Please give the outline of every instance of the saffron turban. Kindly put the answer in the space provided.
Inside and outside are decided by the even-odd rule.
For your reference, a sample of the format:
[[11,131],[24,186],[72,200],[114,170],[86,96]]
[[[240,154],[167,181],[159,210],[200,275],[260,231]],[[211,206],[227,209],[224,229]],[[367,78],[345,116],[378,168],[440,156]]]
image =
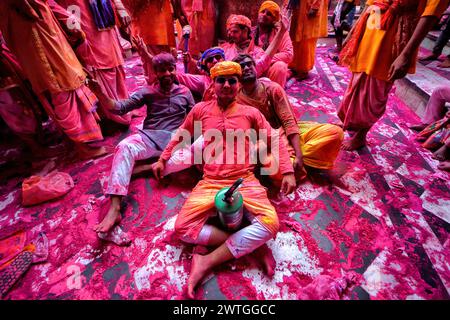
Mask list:
[[200,59],[199,63],[202,67],[206,66],[206,61],[209,57],[213,57],[219,55],[225,60],[225,54],[223,49],[219,47],[213,47],[204,51]]
[[247,17],[243,15],[239,15],[231,14],[227,20],[226,25],[226,29],[228,30],[233,24],[243,25],[251,29],[251,20]]
[[272,1],[266,1],[262,3],[260,7],[259,12],[261,12],[266,9],[267,10],[274,16],[276,21],[279,21],[280,19],[280,8],[278,4]]
[[238,63],[230,61],[223,61],[218,63],[213,67],[212,67],[210,71],[211,74],[211,78],[214,79],[218,76],[225,76],[236,75],[240,76],[242,75],[242,71],[240,66]]

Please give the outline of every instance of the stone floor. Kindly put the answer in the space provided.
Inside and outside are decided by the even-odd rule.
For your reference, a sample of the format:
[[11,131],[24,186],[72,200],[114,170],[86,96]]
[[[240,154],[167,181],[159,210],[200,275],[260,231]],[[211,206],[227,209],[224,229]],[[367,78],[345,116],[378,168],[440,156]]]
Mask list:
[[[318,175],[300,185],[294,193],[286,197],[270,191],[270,197],[279,214],[280,228],[276,238],[268,242],[277,264],[273,279],[264,275],[253,258],[249,257],[230,262],[218,268],[206,279],[195,296],[199,299],[320,299],[328,296],[307,285],[323,280],[332,291],[344,279],[353,278],[337,293],[340,299],[450,299],[450,209],[449,174],[438,170],[436,160],[414,140],[414,133],[407,128],[408,123],[418,123],[418,117],[391,92],[385,115],[369,134],[367,147],[355,152],[341,152],[334,169],[325,174]],[[18,230],[26,230],[28,239],[32,239],[40,232],[44,232],[50,241],[50,253],[47,262],[33,265],[6,295],[4,299],[183,299],[190,265],[191,247],[187,247],[177,240],[173,232],[174,218],[200,175],[193,169],[177,174],[160,184],[150,177],[142,176],[132,181],[129,195],[124,202],[122,229],[133,239],[130,246],[122,247],[97,239],[92,228],[107,203],[103,194],[112,159],[112,154],[96,160],[78,161],[70,151],[58,158],[34,161],[10,143],[2,142],[4,158],[0,163],[0,239]],[[337,108],[350,77],[349,72],[328,59],[329,40],[319,45],[315,67],[309,78],[301,82],[289,80],[287,92],[299,118],[321,122],[335,121]],[[75,182],[75,188],[61,199],[27,208],[21,206],[21,183],[29,174],[44,173],[55,169],[69,173]],[[145,83],[138,58],[128,59],[126,67],[127,81],[131,92]],[[114,133],[104,141],[111,148],[129,133]],[[132,133],[141,124],[145,110],[141,110],[133,120]]]

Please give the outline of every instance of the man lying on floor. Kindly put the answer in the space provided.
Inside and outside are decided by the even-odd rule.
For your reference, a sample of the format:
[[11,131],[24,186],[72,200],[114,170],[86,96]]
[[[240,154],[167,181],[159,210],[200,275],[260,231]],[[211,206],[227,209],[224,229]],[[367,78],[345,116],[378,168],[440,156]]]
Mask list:
[[[279,155],[280,172],[283,174],[282,189],[286,194],[292,192],[295,187],[295,179],[292,166],[285,145],[279,142],[279,137],[258,109],[235,102],[242,68],[236,62],[224,61],[216,64],[211,70],[211,74],[217,99],[196,104],[174,137],[169,143],[153,169],[154,177],[161,178],[165,165],[181,138],[194,135],[194,128],[201,126],[201,133],[205,138],[205,145],[203,157],[205,162],[203,179],[197,184],[179,212],[175,225],[175,232],[184,242],[216,248],[207,255],[194,254],[188,284],[188,298],[194,298],[194,290],[197,285],[208,273],[211,269],[231,259],[241,257],[254,251],[263,250],[262,259],[267,274],[273,275],[274,259],[265,243],[276,235],[279,225],[277,214],[267,196],[266,189],[259,183],[254,174],[255,164],[250,159],[251,148],[250,139],[246,139],[239,144],[239,139],[226,139],[215,136],[231,132],[246,131],[258,132],[258,138],[264,133],[267,137],[268,145],[272,153]],[[232,234],[206,223],[214,206],[214,198],[217,192],[224,187],[229,187],[238,178],[244,178],[244,184],[239,190],[243,197],[249,225]],[[244,157],[240,159],[237,150],[242,147]]]
[[191,93],[185,86],[174,83],[176,76],[176,61],[172,55],[167,53],[162,53],[154,56],[152,63],[158,81],[152,85],[144,88],[133,95],[127,100],[117,101],[110,99],[102,90],[99,84],[94,80],[90,80],[90,88],[97,95],[99,102],[112,111],[118,114],[125,114],[146,104],[147,108],[147,115],[143,123],[143,129],[121,141],[116,147],[106,193],[111,197],[110,207],[105,217],[94,229],[98,233],[107,232],[116,224],[120,222],[120,205],[122,197],[127,195],[131,176],[135,161],[159,157],[162,151],[170,140],[174,131],[178,129],[195,103]]

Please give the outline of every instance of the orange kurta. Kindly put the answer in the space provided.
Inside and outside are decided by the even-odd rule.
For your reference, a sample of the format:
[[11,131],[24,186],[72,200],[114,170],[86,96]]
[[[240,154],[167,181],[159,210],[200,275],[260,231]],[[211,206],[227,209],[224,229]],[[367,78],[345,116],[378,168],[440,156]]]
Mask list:
[[[294,59],[290,66],[296,71],[302,73],[307,72],[312,69],[314,65],[315,51],[318,38],[327,36],[328,34],[327,26],[328,20],[327,16],[328,12],[328,0],[309,0],[307,1],[300,1],[299,8],[293,10],[291,22],[290,34],[294,48]],[[318,9],[316,17],[309,18],[307,14],[312,8]]]
[[[374,7],[370,8],[374,0],[368,0],[366,10],[370,10],[370,15],[367,21],[367,25],[356,56],[354,63],[349,66],[351,71],[355,73],[360,72],[364,72],[368,75],[374,76],[376,79],[387,81],[389,69],[391,65],[397,57],[393,55],[391,49],[393,45],[398,24],[395,21],[388,30],[382,30],[373,26],[373,22],[377,20],[375,17],[377,14]],[[448,1],[430,0],[418,0],[419,4],[417,8],[417,16],[435,16],[440,17],[448,5]],[[413,58],[412,63],[408,71],[410,73],[415,73],[416,52]]]
[[[250,151],[251,141],[245,136],[244,149],[244,159],[239,157],[238,146],[238,141],[227,141],[226,132],[231,130],[239,132],[254,129],[258,134],[265,133],[269,143],[274,142],[273,148],[278,148],[281,174],[294,172],[285,145],[279,142],[278,134],[271,127],[260,111],[252,107],[235,102],[225,110],[221,109],[216,100],[201,102],[195,105],[173,139],[169,143],[159,158],[167,161],[171,156],[173,150],[178,144],[180,135],[188,133],[194,138],[194,134],[205,136],[205,148],[204,159],[207,159],[203,169],[205,177],[216,179],[233,178],[241,176],[245,176],[253,172],[256,166],[250,159]],[[223,144],[223,151],[220,155],[213,152],[212,147],[221,145],[210,136],[220,133]],[[220,157],[219,163],[212,161],[215,157]],[[228,160],[233,160],[230,164]]]
[[144,6],[136,6],[136,4],[144,1],[138,1],[126,0],[122,1],[129,11],[132,18],[132,22],[131,26],[133,35],[138,35],[142,37],[146,45],[158,45],[175,47],[175,36],[173,16],[173,12],[170,0],[147,0]]
[[[161,155],[159,159],[168,160],[179,141],[179,137],[183,134],[189,133],[193,137],[196,131],[195,126],[201,124],[201,131],[196,134],[202,134],[205,139],[204,155],[205,163],[203,168],[204,178],[198,183],[185,203],[178,216],[175,226],[177,233],[182,237],[188,237],[195,240],[203,226],[208,218],[207,211],[214,206],[214,196],[216,192],[225,186],[229,186],[239,177],[244,178],[244,186],[239,190],[243,194],[245,207],[274,235],[278,229],[278,221],[276,212],[267,197],[266,189],[262,187],[253,174],[256,164],[249,161],[251,149],[250,139],[246,138],[243,144],[244,158],[240,162],[238,149],[240,145],[236,139],[230,140],[226,138],[226,132],[244,131],[254,129],[261,135],[261,129],[266,133],[269,141],[273,142],[270,150],[274,151],[278,143],[280,170],[282,174],[292,173],[293,171],[285,145],[278,140],[278,136],[260,112],[255,108],[234,102],[225,110],[220,109],[217,100],[207,101],[195,105],[178,131]],[[219,154],[214,153],[221,161],[217,163],[210,163],[207,159],[214,145],[219,146],[218,150]],[[207,134],[213,134],[214,130],[219,136],[213,138]]]
[[190,25],[192,29],[189,42],[189,51],[194,55],[198,55],[202,52],[211,47],[215,41],[216,14],[215,9],[214,0],[182,0],[181,3],[186,14]]
[[7,1],[0,2],[0,28],[8,46],[16,56],[26,76],[31,83],[33,89],[47,112],[69,138],[77,142],[82,143],[97,141],[103,138],[100,128],[97,123],[93,106],[95,101],[91,92],[85,87],[84,83],[86,76],[81,65],[66,38],[64,33],[49,6],[46,0],[34,0],[35,8],[42,18],[34,22],[26,18],[17,12],[13,6],[13,2]]
[[75,54],[67,41],[63,32],[48,5],[46,0],[34,0],[43,18],[44,19],[33,22],[24,18],[13,9],[10,8],[7,1],[0,1],[0,27],[7,45],[16,56],[26,76],[30,81],[35,92],[40,93],[47,90],[53,93],[57,93],[77,89],[84,83],[85,77],[82,67]]

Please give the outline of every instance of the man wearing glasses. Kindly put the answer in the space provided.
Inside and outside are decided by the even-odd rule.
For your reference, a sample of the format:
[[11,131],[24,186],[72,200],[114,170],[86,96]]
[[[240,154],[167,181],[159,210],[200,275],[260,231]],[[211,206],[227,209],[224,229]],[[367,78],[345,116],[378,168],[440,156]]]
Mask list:
[[[273,128],[280,130],[280,135],[288,148],[298,182],[307,176],[303,165],[313,168],[323,170],[331,169],[338,154],[344,137],[343,130],[338,126],[331,124],[323,124],[314,122],[304,121],[297,122],[296,117],[288,98],[283,88],[276,83],[266,78],[261,78],[257,79],[255,62],[251,56],[244,54],[240,54],[233,61],[239,63],[242,70],[241,85],[237,97],[237,102],[247,105],[255,107],[262,113]],[[277,184],[283,179],[279,172],[271,176],[271,181]]]
[[[265,132],[272,152],[278,147],[280,171],[283,175],[282,191],[287,194],[295,189],[295,179],[287,150],[283,143],[278,143],[278,136],[264,117],[257,109],[236,102],[239,78],[242,73],[238,63],[223,60],[211,69],[211,74],[217,99],[196,104],[153,168],[153,173],[157,180],[161,178],[164,168],[180,138],[188,135],[193,136],[195,126],[201,125],[201,132],[205,138],[205,147],[203,157],[205,161],[203,178],[195,187],[178,214],[175,224],[175,232],[183,242],[215,248],[206,255],[194,254],[187,286],[187,296],[194,299],[194,290],[197,285],[214,267],[234,258],[238,258],[253,252],[258,255],[265,271],[269,276],[273,275],[275,266],[274,258],[265,243],[276,235],[279,225],[277,213],[267,197],[266,189],[262,187],[254,174],[255,165],[249,161],[251,149],[249,138],[243,144],[245,155],[243,163],[239,161],[236,150],[241,146],[234,140],[221,143],[214,134],[214,139],[206,138],[213,131],[220,134],[242,130],[255,130],[259,133]],[[248,225],[232,234],[207,223],[211,210],[214,206],[214,197],[220,189],[231,186],[239,178],[244,178],[243,186],[239,190],[243,197]],[[208,155],[206,150],[214,150]],[[215,143],[217,148],[211,148]]]

